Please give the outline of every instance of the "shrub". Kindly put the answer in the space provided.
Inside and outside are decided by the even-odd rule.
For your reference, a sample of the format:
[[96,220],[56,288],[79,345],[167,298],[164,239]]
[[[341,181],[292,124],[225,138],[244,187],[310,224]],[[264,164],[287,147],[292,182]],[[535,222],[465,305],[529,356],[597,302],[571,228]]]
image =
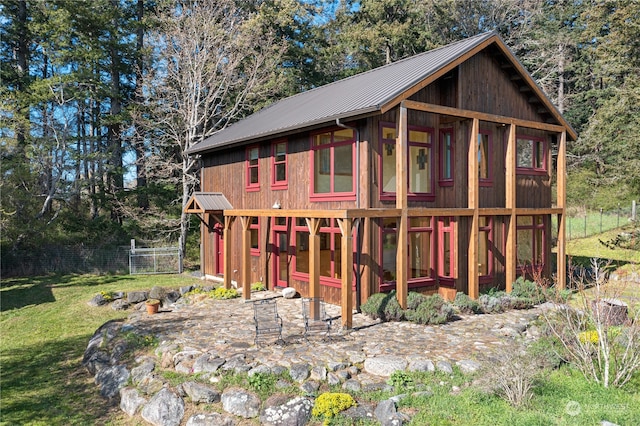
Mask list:
[[454,305],[458,308],[461,313],[470,314],[474,314],[481,313],[481,309],[478,301],[472,299],[467,295],[463,293],[457,293],[454,301]]
[[598,334],[596,330],[589,330],[578,333],[578,338],[579,342],[584,344],[588,342],[594,345],[595,345],[599,342]]
[[235,288],[226,289],[223,287],[219,287],[214,290],[210,292],[210,296],[215,299],[230,299],[235,298],[240,296]]
[[488,314],[495,313],[499,313],[504,312],[504,307],[502,303],[500,298],[488,294],[484,294],[479,297],[478,301],[480,308],[483,312]]
[[252,292],[265,291],[266,289],[266,288],[262,282],[256,282],[252,284],[251,285],[251,290]]
[[397,300],[395,291],[392,291],[386,294],[384,293],[378,293],[371,296],[369,298],[361,307],[362,312],[368,315],[374,319],[380,319],[383,321],[389,321],[394,320],[399,321],[404,318],[404,313]]
[[248,382],[251,387],[256,391],[262,394],[268,394],[272,393],[276,382],[278,378],[274,375],[266,373],[257,373],[248,377]]
[[527,280],[521,276],[513,283],[511,297],[518,299],[519,304],[513,307],[517,308],[522,307],[528,308],[546,301],[544,289],[535,282]]
[[445,323],[453,317],[453,308],[451,304],[443,300],[438,294],[424,298],[426,299],[414,310],[408,310],[405,314],[408,320],[421,324],[440,324]]
[[323,393],[316,399],[312,411],[312,415],[318,417],[325,417],[325,424],[338,413],[347,409],[356,404],[352,396],[346,393]]
[[407,296],[407,309],[414,310],[422,303],[426,300],[426,296],[416,292],[409,292]]
[[407,388],[413,385],[414,381],[410,374],[402,370],[398,370],[393,372],[387,381],[387,384],[396,388]]

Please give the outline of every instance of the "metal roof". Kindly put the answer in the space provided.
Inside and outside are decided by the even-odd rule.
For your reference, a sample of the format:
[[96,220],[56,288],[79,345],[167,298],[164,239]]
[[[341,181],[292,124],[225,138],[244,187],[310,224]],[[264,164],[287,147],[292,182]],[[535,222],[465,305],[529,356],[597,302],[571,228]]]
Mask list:
[[[280,100],[214,134],[187,150],[187,154],[196,154],[230,145],[273,136],[317,125],[333,122],[337,119],[345,119],[383,110],[382,107],[399,98],[404,93],[478,46],[490,39],[500,42],[500,37],[493,31],[475,36],[368,71]],[[518,61],[512,56],[512,60]]]
[[233,207],[222,193],[214,192],[195,192],[191,197],[187,203],[185,210],[186,213],[195,213],[216,212],[233,209]]

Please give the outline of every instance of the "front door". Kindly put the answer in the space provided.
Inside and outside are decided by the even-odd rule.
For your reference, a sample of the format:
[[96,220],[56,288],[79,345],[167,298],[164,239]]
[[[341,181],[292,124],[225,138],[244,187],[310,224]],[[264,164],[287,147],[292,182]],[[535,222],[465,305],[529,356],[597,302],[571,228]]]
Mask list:
[[455,287],[455,257],[456,253],[455,228],[455,222],[453,218],[449,217],[438,217],[438,262],[437,266],[438,272],[438,279],[440,286],[451,287]]
[[215,268],[215,274],[219,275],[223,274],[224,270],[224,253],[223,228],[221,224],[217,223],[214,227],[214,246]]

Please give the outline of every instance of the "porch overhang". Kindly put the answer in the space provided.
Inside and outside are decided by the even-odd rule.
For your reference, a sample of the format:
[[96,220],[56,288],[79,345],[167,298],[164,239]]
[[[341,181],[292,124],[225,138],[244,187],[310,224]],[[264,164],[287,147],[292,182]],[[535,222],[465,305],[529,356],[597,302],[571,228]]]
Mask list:
[[226,210],[232,210],[233,207],[222,193],[216,192],[195,192],[187,202],[183,212],[191,214],[216,213],[220,214]]

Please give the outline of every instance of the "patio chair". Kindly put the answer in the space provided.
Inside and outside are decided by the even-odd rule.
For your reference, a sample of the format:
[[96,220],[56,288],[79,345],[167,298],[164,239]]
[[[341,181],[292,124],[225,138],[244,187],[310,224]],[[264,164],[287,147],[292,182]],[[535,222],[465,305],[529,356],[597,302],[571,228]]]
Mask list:
[[302,301],[302,311],[305,329],[304,336],[306,339],[309,334],[324,334],[325,337],[328,336],[332,326],[332,318],[327,315],[325,307],[325,303],[322,298],[304,298]]
[[265,299],[253,303],[254,313],[255,335],[254,341],[257,346],[262,342],[271,337],[277,337],[276,342],[283,342],[282,335],[282,320],[277,311],[276,299]]

